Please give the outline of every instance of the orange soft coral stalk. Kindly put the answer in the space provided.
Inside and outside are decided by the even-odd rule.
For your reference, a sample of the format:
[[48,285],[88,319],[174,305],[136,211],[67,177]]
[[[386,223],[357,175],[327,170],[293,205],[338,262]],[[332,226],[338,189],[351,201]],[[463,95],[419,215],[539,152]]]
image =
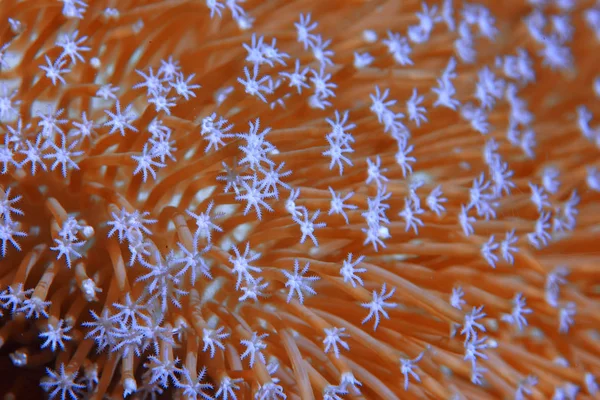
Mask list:
[[[26,1],[4,0],[0,8],[0,108],[0,239],[3,248],[0,263],[0,353],[15,381],[3,379],[0,389],[11,398],[99,399],[104,398],[300,399],[499,398],[565,399],[598,397],[596,378],[600,372],[598,272],[600,133],[597,123],[600,80],[594,56],[600,37],[600,5],[588,0],[512,0],[507,2],[254,0],[158,1],[106,1],[61,0]],[[39,394],[26,394],[32,379],[42,388]]]

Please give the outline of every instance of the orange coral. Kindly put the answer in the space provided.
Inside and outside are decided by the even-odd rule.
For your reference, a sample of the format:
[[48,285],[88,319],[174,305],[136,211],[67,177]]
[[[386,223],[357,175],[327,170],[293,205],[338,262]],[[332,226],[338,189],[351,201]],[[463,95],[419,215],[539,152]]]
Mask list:
[[600,9],[589,1],[517,1],[454,5],[447,0],[438,6],[396,1],[137,1],[109,2],[4,0],[1,4],[0,61],[0,117],[2,134],[0,192],[2,258],[0,262],[0,344],[17,380],[2,384],[6,393],[21,399],[32,376],[15,373],[17,367],[44,374],[40,385],[52,398],[142,398],[161,394],[176,398],[367,398],[561,398],[598,396],[594,377],[600,373],[598,274],[599,130],[590,125],[598,104],[600,82],[590,46],[597,46]]

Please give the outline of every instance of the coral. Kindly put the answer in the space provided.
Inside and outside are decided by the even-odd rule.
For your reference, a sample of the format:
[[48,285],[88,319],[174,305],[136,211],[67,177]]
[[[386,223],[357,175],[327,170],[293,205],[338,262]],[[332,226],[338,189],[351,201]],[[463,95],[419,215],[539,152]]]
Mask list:
[[0,4],[0,166],[0,311],[0,354],[3,376],[0,390],[11,398],[99,399],[106,398],[296,399],[501,398],[561,399],[597,397],[600,368],[599,326],[600,129],[596,124],[600,83],[595,55],[600,37],[600,4],[587,0],[516,0],[491,2],[367,0],[191,0],[163,1],[4,0]]

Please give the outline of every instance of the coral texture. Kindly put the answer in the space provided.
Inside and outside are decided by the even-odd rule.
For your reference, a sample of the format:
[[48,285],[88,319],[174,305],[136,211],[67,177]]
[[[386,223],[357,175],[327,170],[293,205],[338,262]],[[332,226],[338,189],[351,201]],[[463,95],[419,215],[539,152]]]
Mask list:
[[0,311],[0,391],[10,398],[94,399],[145,398],[218,399],[572,399],[599,396],[596,378],[600,372],[600,135],[599,4],[589,0],[428,1],[402,0],[118,0],[3,0],[0,4]]

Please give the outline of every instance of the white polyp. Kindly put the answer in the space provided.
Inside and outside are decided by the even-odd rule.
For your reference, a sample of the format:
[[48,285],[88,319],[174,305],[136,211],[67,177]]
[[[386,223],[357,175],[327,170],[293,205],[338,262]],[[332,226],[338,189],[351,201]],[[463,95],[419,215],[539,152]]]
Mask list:
[[84,280],[81,285],[81,289],[83,293],[86,300],[86,301],[91,302],[96,300],[96,293],[98,290],[94,281],[93,280],[88,278],[88,279]]
[[101,65],[99,58],[95,57],[94,57],[90,59],[90,65],[95,69],[99,69]]
[[374,43],[378,40],[378,36],[376,32],[372,30],[364,30],[363,33],[363,38],[365,42],[370,43]]
[[133,393],[137,392],[137,384],[134,378],[126,378],[123,384],[124,389],[123,393],[123,397],[126,397]]

